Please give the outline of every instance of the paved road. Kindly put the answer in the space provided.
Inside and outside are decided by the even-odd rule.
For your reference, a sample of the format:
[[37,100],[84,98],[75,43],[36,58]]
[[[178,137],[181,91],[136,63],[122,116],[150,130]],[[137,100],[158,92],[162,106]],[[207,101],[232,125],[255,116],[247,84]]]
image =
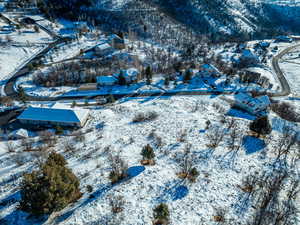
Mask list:
[[282,57],[290,52],[294,49],[298,47],[300,47],[300,44],[296,44],[287,48],[282,51],[276,56],[274,57],[272,61],[272,65],[273,69],[276,74],[281,85],[281,91],[276,93],[271,93],[270,96],[273,97],[279,97],[288,96],[291,92],[291,90],[287,80],[284,75],[284,73],[281,69],[279,65],[279,61]]

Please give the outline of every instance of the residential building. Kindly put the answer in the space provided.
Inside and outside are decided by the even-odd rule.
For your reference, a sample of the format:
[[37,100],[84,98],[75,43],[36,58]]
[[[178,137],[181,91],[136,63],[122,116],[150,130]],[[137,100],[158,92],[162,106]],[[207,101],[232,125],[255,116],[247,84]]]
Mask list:
[[[125,79],[127,84],[130,84],[136,82],[138,80],[139,72],[137,69],[133,68],[130,68],[126,70],[122,70],[122,75],[123,75]],[[118,79],[119,79],[120,73],[120,72],[116,74],[113,75],[117,78]]]
[[246,93],[239,93],[235,95],[234,98],[233,106],[240,108],[246,111],[251,114],[256,115],[257,115],[266,110],[270,104],[271,103],[269,97],[267,96],[266,95],[254,98],[248,94]]
[[115,50],[110,44],[106,43],[101,43],[103,44],[100,44],[95,47],[95,51],[96,55],[104,57],[112,54]]

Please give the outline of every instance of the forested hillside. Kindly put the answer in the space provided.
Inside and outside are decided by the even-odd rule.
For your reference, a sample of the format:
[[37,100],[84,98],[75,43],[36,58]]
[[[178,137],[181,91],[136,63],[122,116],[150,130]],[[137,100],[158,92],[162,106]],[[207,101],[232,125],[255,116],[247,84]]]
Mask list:
[[[73,19],[82,19],[87,20],[94,25],[100,25],[103,29],[128,31],[131,30],[139,35],[150,38],[153,34],[151,27],[158,28],[157,24],[165,24],[164,20],[173,20],[173,24],[177,23],[189,30],[202,35],[204,34],[214,41],[231,39],[240,40],[248,40],[254,37],[259,38],[263,38],[289,32],[298,33],[300,22],[299,18],[300,12],[300,5],[295,1],[285,1],[239,0],[166,0],[162,1],[158,0],[83,0],[70,0],[66,1],[52,0],[38,0],[38,6],[47,14],[52,17],[65,17]],[[21,3],[27,2],[31,2],[34,0],[17,0]]]

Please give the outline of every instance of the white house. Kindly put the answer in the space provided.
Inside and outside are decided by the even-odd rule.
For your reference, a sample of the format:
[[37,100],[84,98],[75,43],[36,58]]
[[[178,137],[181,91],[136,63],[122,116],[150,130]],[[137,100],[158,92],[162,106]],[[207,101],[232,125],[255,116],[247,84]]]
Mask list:
[[34,107],[30,107],[23,111],[23,112],[17,119],[23,124],[35,125],[48,126],[58,126],[79,127],[83,127],[87,121],[89,117],[90,113],[88,109],[75,108],[71,108],[65,105],[60,104],[56,104],[50,108]]
[[256,115],[261,112],[265,111],[271,103],[269,97],[265,95],[266,96],[262,96],[254,98],[248,94],[246,93],[239,93],[234,96],[234,101],[233,105],[236,107],[240,108],[254,115]]
[[95,79],[97,79],[97,83],[98,87],[105,86],[112,86],[118,83],[118,79],[114,76],[99,76]]

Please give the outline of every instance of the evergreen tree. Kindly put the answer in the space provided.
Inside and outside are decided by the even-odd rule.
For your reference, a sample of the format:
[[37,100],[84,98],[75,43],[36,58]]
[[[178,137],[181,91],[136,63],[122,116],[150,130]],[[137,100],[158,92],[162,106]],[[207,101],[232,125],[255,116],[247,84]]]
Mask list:
[[114,103],[116,101],[113,95],[111,93],[107,98],[107,102],[110,103]]
[[153,215],[156,220],[155,224],[168,224],[170,214],[169,211],[168,206],[164,203],[163,203],[159,204],[159,205],[155,207]]
[[251,122],[249,127],[251,131],[253,131],[261,135],[266,135],[271,133],[272,129],[271,125],[270,124],[267,116],[263,116],[263,117],[258,118]]
[[122,31],[120,31],[116,34],[122,39],[124,39],[124,35]]
[[23,179],[21,185],[21,200],[20,205],[21,209],[25,211],[35,215],[50,214],[53,212],[58,211],[66,207],[70,203],[75,201],[81,197],[81,193],[79,189],[79,181],[78,179],[69,168],[66,167],[67,163],[62,155],[52,152],[49,156],[47,160],[38,170],[31,173],[24,174]]
[[124,71],[122,70],[121,69],[118,77],[118,84],[121,85],[126,85],[127,84],[126,79],[124,75]]
[[167,87],[168,87],[170,82],[170,78],[167,76],[164,81],[164,85]]
[[143,159],[150,160],[152,160],[155,156],[155,154],[153,148],[148,144],[145,146],[144,146],[141,152],[141,154],[143,157]]
[[145,73],[146,79],[147,86],[148,85],[150,85],[152,81],[153,74],[150,66],[149,65],[146,69]]

